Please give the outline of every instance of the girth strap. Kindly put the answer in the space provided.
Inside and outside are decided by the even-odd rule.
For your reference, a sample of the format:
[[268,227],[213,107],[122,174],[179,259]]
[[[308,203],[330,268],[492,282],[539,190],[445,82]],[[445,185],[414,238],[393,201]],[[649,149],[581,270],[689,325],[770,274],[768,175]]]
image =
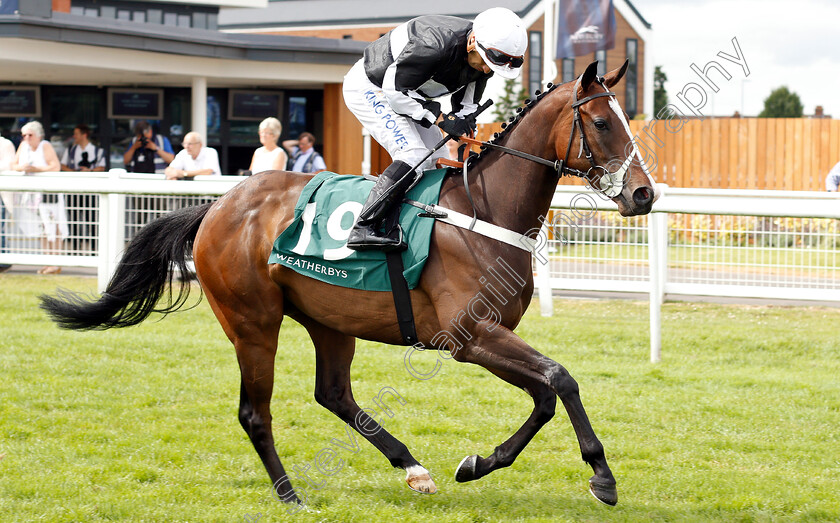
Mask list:
[[397,251],[386,252],[386,257],[387,265],[400,333],[406,345],[415,345],[418,341],[411,302],[409,289],[403,273],[404,269],[401,252]]

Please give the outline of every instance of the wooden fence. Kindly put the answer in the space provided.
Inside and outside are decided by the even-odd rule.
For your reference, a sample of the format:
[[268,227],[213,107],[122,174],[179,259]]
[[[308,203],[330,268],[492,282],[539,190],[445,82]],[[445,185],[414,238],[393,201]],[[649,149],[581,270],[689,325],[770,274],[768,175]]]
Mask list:
[[[704,120],[688,120],[675,132],[668,132],[663,121],[630,121],[631,131],[637,136],[653,170],[654,179],[673,187],[794,190],[823,190],[826,173],[840,160],[840,120],[819,119],[709,118]],[[480,125],[479,136],[487,139],[500,128],[500,124]],[[672,123],[675,128],[680,121],[673,119]]]

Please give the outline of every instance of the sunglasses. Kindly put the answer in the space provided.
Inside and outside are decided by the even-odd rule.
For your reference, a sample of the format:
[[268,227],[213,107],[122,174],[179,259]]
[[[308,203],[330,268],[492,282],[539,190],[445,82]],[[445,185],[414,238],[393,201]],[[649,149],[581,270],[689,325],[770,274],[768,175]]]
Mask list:
[[500,66],[509,65],[514,68],[518,68],[522,66],[524,62],[524,56],[512,56],[497,49],[484,47],[483,45],[476,41],[476,43],[485,53],[488,60],[494,64]]
[[25,138],[25,137],[34,136],[34,134],[32,133],[25,133],[21,135],[21,136]]

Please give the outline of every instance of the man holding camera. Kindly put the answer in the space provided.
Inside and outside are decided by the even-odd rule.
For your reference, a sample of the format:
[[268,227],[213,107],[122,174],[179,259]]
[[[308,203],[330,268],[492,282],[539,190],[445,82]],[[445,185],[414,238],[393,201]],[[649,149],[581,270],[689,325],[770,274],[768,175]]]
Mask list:
[[95,146],[90,140],[90,130],[88,126],[84,124],[80,124],[74,128],[73,135],[73,144],[69,149],[65,150],[61,160],[61,170],[66,171],[85,172],[96,171],[100,172],[105,171],[106,165],[106,161],[103,149]]
[[[95,196],[91,194],[66,194],[65,200],[68,217],[70,249],[74,251],[84,251],[86,254],[96,250],[96,210],[98,205]],[[64,151],[61,160],[61,171],[86,172],[101,172],[106,170],[106,159],[103,149],[94,145],[90,140],[91,131],[87,125],[79,124],[73,130],[73,145]]]
[[129,148],[124,155],[124,165],[129,172],[142,173],[153,173],[164,174],[166,168],[173,160],[175,156],[171,143],[165,136],[154,134],[151,126],[146,120],[138,122],[135,126],[135,135]]

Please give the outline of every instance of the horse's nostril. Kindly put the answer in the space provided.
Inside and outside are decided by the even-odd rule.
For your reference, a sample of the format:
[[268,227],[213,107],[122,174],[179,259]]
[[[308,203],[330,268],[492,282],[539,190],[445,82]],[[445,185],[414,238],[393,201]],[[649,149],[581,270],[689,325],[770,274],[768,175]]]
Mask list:
[[640,206],[645,206],[651,203],[653,192],[650,187],[639,187],[634,191],[633,195],[633,199],[636,204]]

